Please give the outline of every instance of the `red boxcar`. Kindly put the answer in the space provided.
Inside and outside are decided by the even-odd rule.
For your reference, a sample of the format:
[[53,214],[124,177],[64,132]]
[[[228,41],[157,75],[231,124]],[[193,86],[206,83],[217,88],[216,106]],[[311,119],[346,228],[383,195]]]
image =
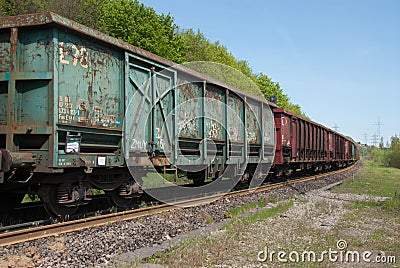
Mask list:
[[273,172],[278,177],[284,175],[288,176],[294,171],[298,170],[319,171],[342,167],[350,164],[355,161],[354,152],[355,146],[352,141],[340,134],[319,124],[299,116],[280,108],[274,108],[274,117],[276,133],[276,148]]

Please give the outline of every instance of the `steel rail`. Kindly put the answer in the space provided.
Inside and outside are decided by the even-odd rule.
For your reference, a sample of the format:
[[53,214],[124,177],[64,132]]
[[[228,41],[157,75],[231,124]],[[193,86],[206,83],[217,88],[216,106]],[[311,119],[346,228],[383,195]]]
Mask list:
[[181,209],[185,207],[192,207],[197,206],[211,202],[220,198],[226,198],[236,196],[240,196],[267,191],[277,188],[298,183],[306,182],[338,174],[343,173],[355,167],[355,164],[344,169],[297,179],[265,185],[254,189],[247,189],[192,199],[174,202],[169,204],[163,204],[125,211],[119,212],[87,218],[58,223],[15,231],[7,232],[0,234],[0,246],[6,246],[14,244],[21,243],[38,239],[95,227],[121,221],[125,221],[143,217],[150,216],[173,210]]

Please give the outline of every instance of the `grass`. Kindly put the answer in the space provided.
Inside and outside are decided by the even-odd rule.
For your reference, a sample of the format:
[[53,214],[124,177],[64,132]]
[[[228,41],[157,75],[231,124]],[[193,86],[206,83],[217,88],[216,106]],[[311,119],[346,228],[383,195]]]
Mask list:
[[37,195],[32,195],[34,196],[27,194],[26,193],[22,201],[21,202],[21,203],[25,203],[36,202],[40,201],[40,197]]
[[[143,188],[146,189],[160,187],[170,186],[174,184],[174,174],[168,173],[167,173],[164,181],[163,174],[164,173],[150,172],[143,178]],[[176,184],[181,185],[192,183],[192,181],[187,179],[186,177],[179,173],[176,179],[177,180]]]
[[347,208],[354,209],[366,209],[370,208],[377,207],[381,206],[381,202],[373,201],[353,201],[347,205]]
[[352,180],[347,180],[342,184],[334,188],[333,191],[339,193],[345,193],[364,194],[382,197],[388,197],[389,199],[383,202],[367,201],[355,201],[353,204],[354,208],[360,209],[364,208],[381,206],[385,210],[395,212],[400,210],[400,169],[387,167],[371,161],[363,161],[363,167],[360,173]]
[[400,210],[400,196],[396,194],[393,198],[390,198],[386,201],[381,202],[377,201],[354,201],[350,203],[347,207],[350,208],[359,209],[359,210],[371,208],[378,207],[384,211],[387,212],[391,212],[398,213]]
[[357,249],[362,250],[370,250],[383,251],[387,254],[398,252],[400,247],[400,234],[398,230],[400,222],[400,169],[387,167],[371,161],[363,161],[363,167],[360,173],[355,177],[354,181],[350,180],[345,181],[342,185],[335,187],[333,191],[339,193],[366,194],[371,196],[388,197],[385,201],[366,200],[349,202],[345,207],[351,210],[345,214],[342,220],[337,227],[344,235],[341,236],[350,244]]
[[280,203],[276,206],[271,208],[265,209],[255,213],[252,213],[244,217],[240,217],[243,213],[247,212],[256,208],[260,208],[265,207],[265,201],[261,199],[257,202],[243,205],[239,207],[229,210],[227,214],[234,218],[223,227],[227,230],[232,230],[238,227],[240,228],[248,226],[257,222],[261,222],[267,218],[277,216],[275,215],[281,214],[285,212],[294,205],[293,199],[287,202]]
[[205,221],[206,225],[207,223],[208,225],[213,223],[214,221],[213,217],[211,216],[213,215],[208,215],[207,217],[206,215]]
[[[36,202],[41,201],[41,200],[38,194],[32,195],[27,194],[26,193],[21,203],[25,203]],[[97,189],[93,189],[93,195],[101,195],[106,193],[102,190]]]
[[269,217],[273,217],[279,214],[285,213],[288,209],[294,205],[293,199],[288,202],[282,203],[279,204],[275,207],[268,209],[263,210],[260,212],[256,213],[246,216],[243,220],[243,222],[247,224],[251,224],[255,223],[259,221],[262,221]]
[[335,187],[335,192],[340,193],[369,194],[367,195],[379,196],[394,197],[396,192],[400,195],[400,169],[392,168],[381,165],[371,161],[363,161],[363,167],[360,173],[354,178],[354,182],[350,179],[345,181],[344,183],[339,186]]
[[245,204],[241,206],[232,208],[225,213],[225,216],[231,218],[237,216],[254,209],[259,208],[265,207],[266,203],[264,199],[260,199],[259,201],[253,203]]
[[395,212],[397,212],[397,214],[400,210],[400,191],[398,194],[396,191],[394,197],[391,198],[383,203],[383,208],[388,211]]

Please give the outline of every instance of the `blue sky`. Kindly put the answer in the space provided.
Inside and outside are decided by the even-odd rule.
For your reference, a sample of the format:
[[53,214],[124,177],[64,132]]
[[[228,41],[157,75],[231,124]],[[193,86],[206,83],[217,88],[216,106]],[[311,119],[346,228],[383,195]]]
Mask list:
[[279,83],[293,103],[299,104],[311,119],[332,128],[337,124],[340,132],[364,143],[364,134],[368,135],[367,142],[371,144],[372,136],[377,130],[376,122],[380,119],[384,124],[381,128],[381,135],[387,140],[396,133],[400,135],[400,1],[340,0],[334,1],[306,0],[300,1],[290,0],[277,1],[256,0],[252,1],[216,0],[189,1],[177,0],[139,0],[144,4],[155,9],[157,13],[170,13],[180,28],[200,29],[210,41],[220,41],[236,58],[248,61],[254,72],[263,72]]

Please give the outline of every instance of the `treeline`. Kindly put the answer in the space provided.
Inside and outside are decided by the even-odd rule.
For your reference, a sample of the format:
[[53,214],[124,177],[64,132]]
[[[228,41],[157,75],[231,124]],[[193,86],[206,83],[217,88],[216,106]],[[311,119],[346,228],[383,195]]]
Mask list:
[[[211,42],[201,31],[185,30],[180,30],[173,17],[169,14],[157,14],[153,9],[142,4],[135,0],[52,0],[48,1],[34,0],[0,0],[0,16],[6,16],[40,12],[49,10],[93,28],[112,36],[171,60],[178,63],[201,61],[217,62],[231,67],[238,70],[244,74],[257,85],[261,92],[252,89],[246,86],[239,87],[259,96],[264,96],[267,100],[271,96],[276,96],[278,106],[300,115],[305,116],[299,105],[291,103],[289,98],[283,91],[279,84],[263,73],[254,73],[246,60],[238,60],[229,52],[227,48],[218,42]],[[232,86],[241,86],[236,84]]]
[[383,146],[378,147],[380,148],[375,147],[371,147],[368,149],[369,151],[366,157],[369,159],[387,166],[398,168],[400,168],[400,138],[396,135],[392,137],[391,138],[390,146],[387,148],[383,148]]

